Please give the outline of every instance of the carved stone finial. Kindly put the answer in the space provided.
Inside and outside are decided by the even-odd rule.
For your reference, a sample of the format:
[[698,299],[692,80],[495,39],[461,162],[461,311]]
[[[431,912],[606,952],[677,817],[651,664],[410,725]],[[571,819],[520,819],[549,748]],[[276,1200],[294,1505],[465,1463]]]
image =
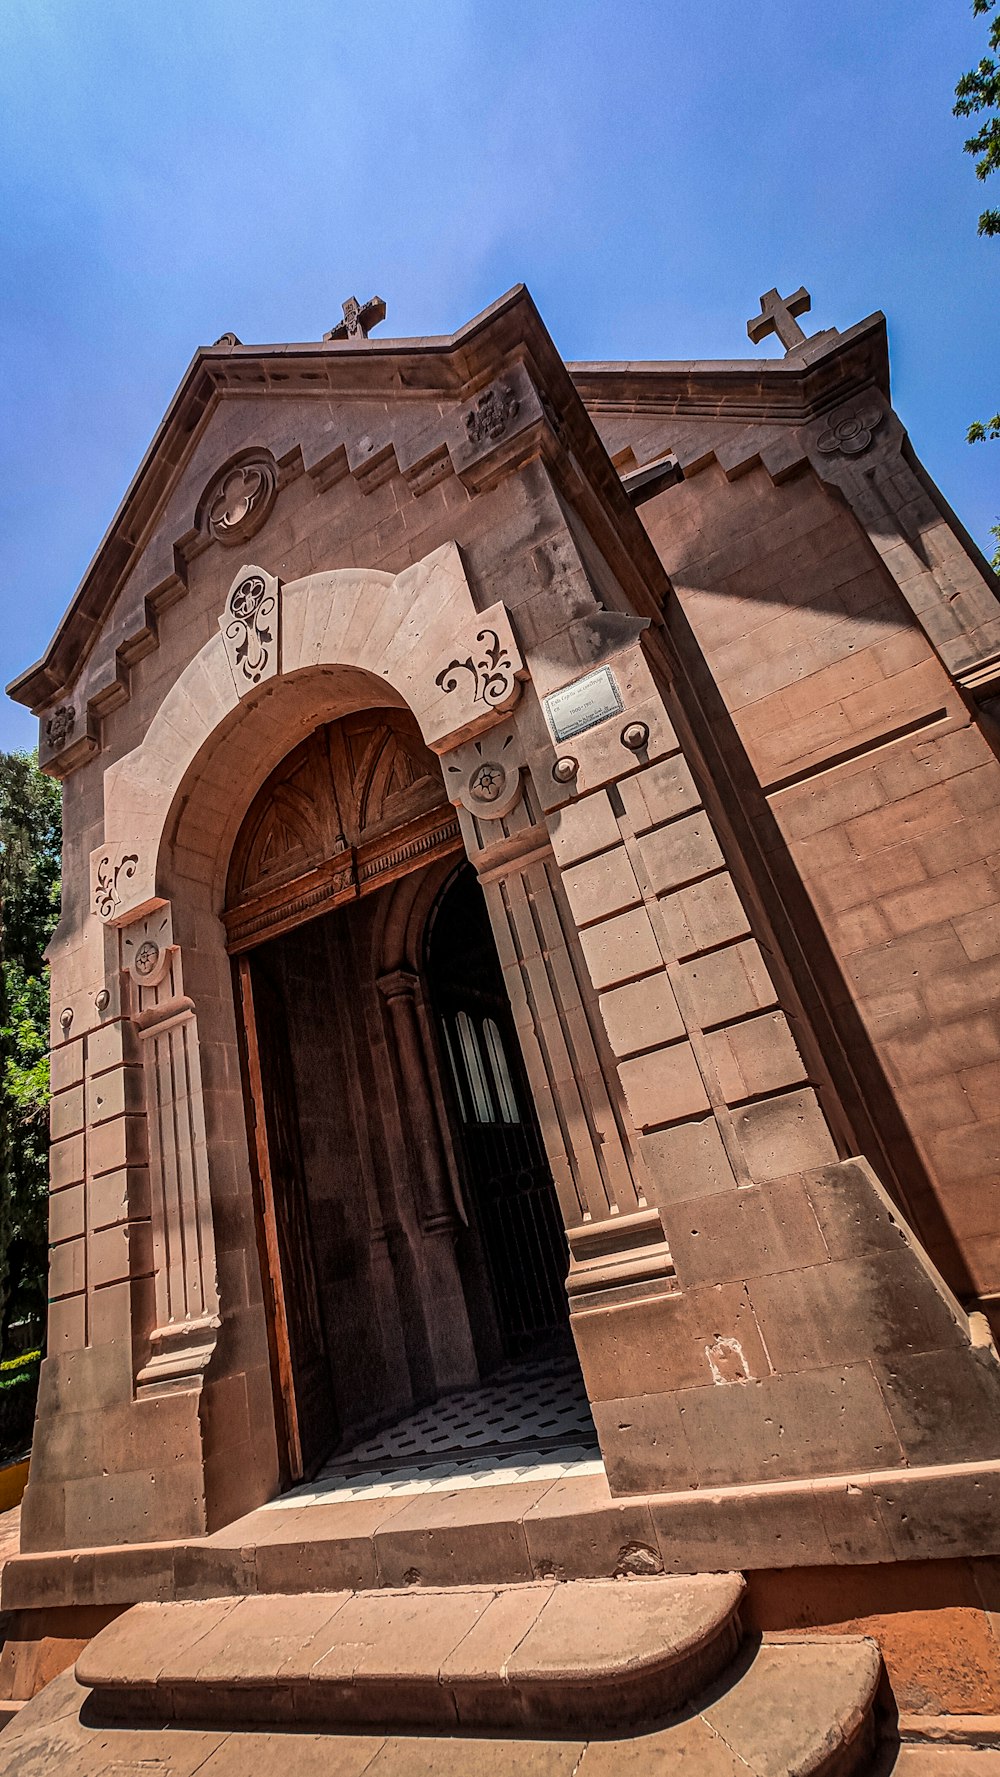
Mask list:
[[239,347],[243,343],[234,332],[225,332],[213,343],[216,348],[224,346],[231,348]]
[[54,750],[61,748],[72,734],[75,726],[76,714],[74,704],[60,705],[45,724],[45,736],[48,747]]
[[371,330],[386,318],[386,302],[379,296],[375,296],[364,304],[360,304],[355,296],[351,296],[342,304],[343,320],[323,335],[325,341],[347,340],[355,343],[368,337]]
[[469,439],[474,444],[498,440],[503,434],[510,420],[516,416],[519,410],[519,402],[510,386],[497,384],[487,389],[478,397],[475,405],[465,416],[465,424]]
[[786,354],[806,343],[806,336],[794,317],[811,310],[811,296],[805,287],[801,287],[787,298],[782,298],[774,287],[760,297],[761,314],[747,321],[747,333],[753,343],[758,344],[771,333],[775,333],[785,348]]

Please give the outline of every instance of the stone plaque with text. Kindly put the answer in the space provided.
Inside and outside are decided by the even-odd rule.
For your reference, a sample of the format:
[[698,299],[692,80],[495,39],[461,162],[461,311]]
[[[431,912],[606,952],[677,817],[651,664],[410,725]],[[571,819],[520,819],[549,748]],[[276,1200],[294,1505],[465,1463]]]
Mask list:
[[566,741],[621,713],[623,709],[622,697],[611,668],[605,666],[550,694],[544,700],[545,712],[556,741]]

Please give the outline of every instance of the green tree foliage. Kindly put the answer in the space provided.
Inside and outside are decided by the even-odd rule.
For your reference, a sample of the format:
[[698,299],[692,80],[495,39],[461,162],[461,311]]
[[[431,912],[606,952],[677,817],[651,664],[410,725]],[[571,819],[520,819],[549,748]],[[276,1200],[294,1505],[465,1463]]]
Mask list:
[[61,799],[58,786],[39,771],[35,757],[26,753],[0,753],[0,1351],[5,1351],[10,1320],[26,1315],[40,1318],[44,1312],[47,1253],[47,1161],[49,986],[44,950],[58,916],[61,837]]
[[[961,117],[983,117],[984,121],[964,145],[965,151],[974,156],[977,177],[983,181],[1000,168],[1000,59],[993,55],[982,57],[977,66],[962,76],[955,90],[954,114]],[[970,443],[1000,439],[1000,412],[985,421],[975,421],[968,427],[967,438]],[[992,236],[1000,235],[1000,209],[985,209],[979,217],[978,230],[981,235]],[[988,42],[991,51],[1000,53],[1000,13],[996,13],[989,26]],[[998,0],[972,0],[974,15],[986,15],[994,12]],[[998,545],[993,557],[993,566],[1000,573],[1000,521],[990,529]]]
[[[966,117],[986,115],[976,133],[964,142],[965,151],[974,156],[977,177],[983,181],[1000,168],[1000,61],[986,55],[974,68],[963,75],[956,88],[955,116]],[[1000,209],[986,209],[980,215],[978,227],[980,235],[1000,236]],[[988,42],[991,51],[1000,52],[1000,13],[990,23]],[[996,0],[973,0],[973,14],[985,15],[994,11]]]

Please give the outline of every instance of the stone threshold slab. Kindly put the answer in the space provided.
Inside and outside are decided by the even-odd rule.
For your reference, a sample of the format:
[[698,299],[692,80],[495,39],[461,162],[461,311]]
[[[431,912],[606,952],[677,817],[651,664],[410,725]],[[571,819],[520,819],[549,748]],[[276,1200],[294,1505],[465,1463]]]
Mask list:
[[331,1727],[459,1727],[586,1733],[638,1725],[688,1702],[733,1660],[740,1642],[738,1612],[744,1583],[738,1574],[645,1579],[625,1584],[607,1581],[533,1583],[501,1588],[392,1589],[137,1605],[98,1634],[76,1659],[76,1680],[93,1691],[92,1710],[110,1721],[163,1720],[188,1724],[318,1724]]
[[752,1487],[613,1497],[603,1475],[468,1489],[464,1491],[257,1510],[208,1538],[12,1556],[0,1581],[0,1605],[6,1610],[75,1605],[127,1606],[138,1602],[318,1590],[367,1590],[386,1586],[507,1584],[547,1578],[565,1580],[668,1573],[724,1572],[1000,1555],[1000,1462],[886,1471]]

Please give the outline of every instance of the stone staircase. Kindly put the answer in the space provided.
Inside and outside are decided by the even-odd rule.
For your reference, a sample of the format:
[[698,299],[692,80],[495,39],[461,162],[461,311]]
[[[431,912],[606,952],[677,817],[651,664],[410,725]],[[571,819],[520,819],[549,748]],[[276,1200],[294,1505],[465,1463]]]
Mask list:
[[98,1635],[76,1662],[77,1680],[92,1691],[95,1710],[111,1719],[254,1723],[309,1722],[331,1727],[384,1726],[586,1734],[639,1725],[685,1703],[724,1670],[739,1646],[738,1609],[743,1587],[738,1575],[682,1578],[367,1591],[137,1606]]
[[55,1771],[98,1777],[153,1771],[167,1777],[299,1777],[321,1772],[327,1777],[506,1777],[642,1777],[686,1773],[693,1777],[848,1777],[875,1769],[875,1698],[883,1668],[872,1642],[844,1637],[744,1642],[739,1628],[740,1576],[706,1575],[249,1596],[136,1605],[96,1636],[69,1672],[47,1687],[0,1737],[0,1777],[44,1777]]

